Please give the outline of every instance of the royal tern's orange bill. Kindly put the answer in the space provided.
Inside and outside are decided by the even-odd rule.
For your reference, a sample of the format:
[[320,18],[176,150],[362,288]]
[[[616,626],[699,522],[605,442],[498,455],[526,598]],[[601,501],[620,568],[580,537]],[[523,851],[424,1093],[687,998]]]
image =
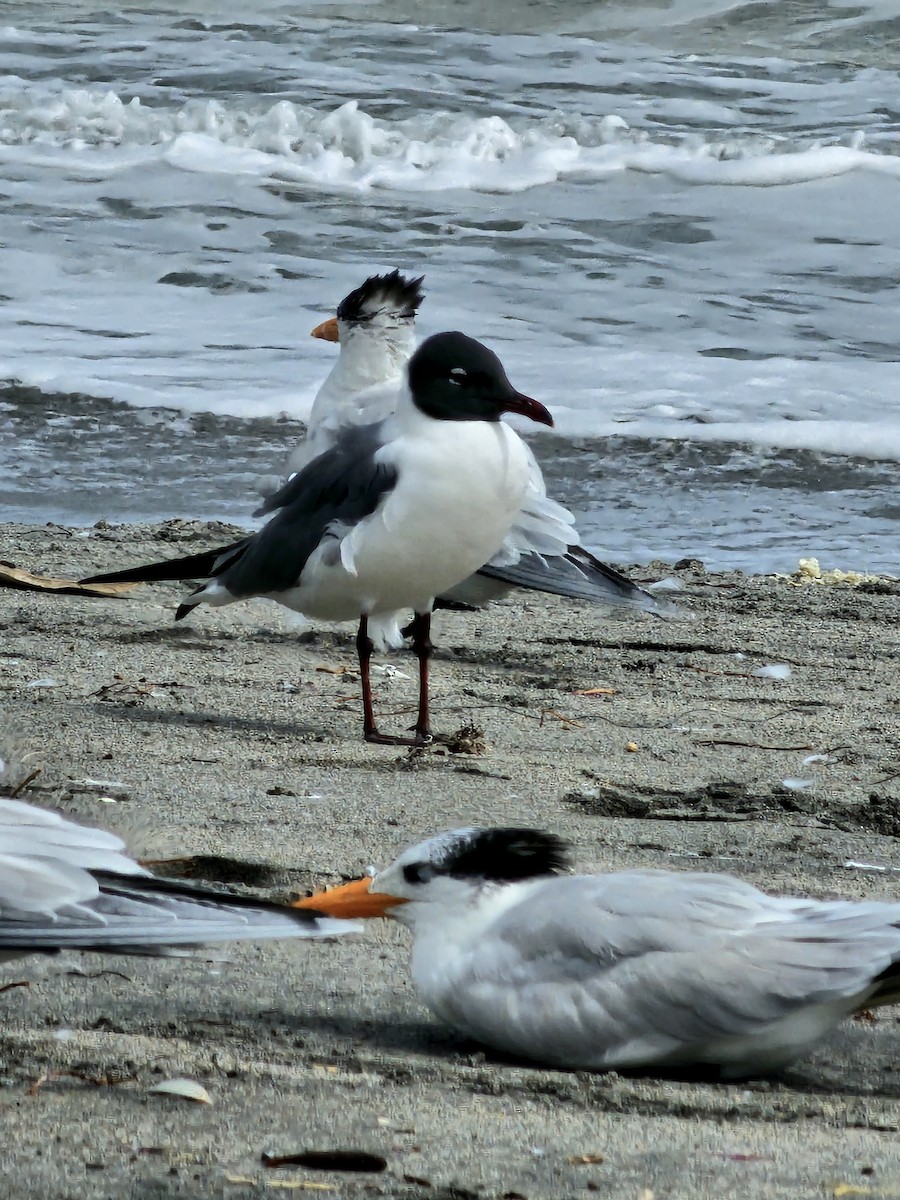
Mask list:
[[311,332],[312,337],[333,342],[339,342],[339,332],[337,319],[332,317],[317,325]]
[[396,897],[383,893],[373,893],[369,891],[372,881],[371,875],[361,879],[321,892],[294,902],[291,907],[308,908],[329,916],[354,917],[377,917],[384,916],[390,908],[406,903],[405,899]]

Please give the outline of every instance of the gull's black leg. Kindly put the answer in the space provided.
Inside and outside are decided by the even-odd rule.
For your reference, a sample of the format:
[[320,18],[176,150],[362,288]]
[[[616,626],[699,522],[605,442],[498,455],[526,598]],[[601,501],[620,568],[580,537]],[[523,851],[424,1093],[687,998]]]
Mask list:
[[429,662],[434,648],[430,637],[431,611],[415,614],[411,626],[413,649],[419,664],[419,699],[418,716],[415,728],[416,739],[421,743],[431,742],[429,710]]
[[360,669],[363,707],[364,715],[364,737],[366,741],[376,740],[379,736],[374,716],[371,688],[370,671],[370,662],[374,647],[371,639],[368,635],[368,619],[366,614],[361,614],[356,643]]
[[368,634],[368,615],[361,615],[356,642],[360,668],[364,719],[364,738],[367,743],[389,745],[418,746],[431,742],[428,711],[428,662],[433,650],[429,634],[431,617],[430,613],[415,615],[411,625],[414,651],[419,661],[419,706],[414,738],[385,734],[378,730],[374,715],[370,674],[370,663],[374,645]]

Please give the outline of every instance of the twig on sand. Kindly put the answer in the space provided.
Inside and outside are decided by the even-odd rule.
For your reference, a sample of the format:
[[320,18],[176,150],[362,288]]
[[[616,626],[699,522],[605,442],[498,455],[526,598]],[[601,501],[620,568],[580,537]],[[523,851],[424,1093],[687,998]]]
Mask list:
[[581,729],[583,727],[582,723],[578,721],[568,717],[554,709],[544,708],[541,712],[539,720],[539,724],[542,728],[546,717],[551,717],[557,720],[562,724],[568,727]]
[[763,750],[785,751],[811,750],[815,747],[809,744],[793,745],[778,745],[757,743],[734,739],[694,739],[694,745],[701,746],[730,746],[751,748]]
[[45,1083],[68,1077],[77,1079],[97,1087],[116,1086],[122,1083],[133,1081],[136,1077],[135,1073],[114,1066],[105,1074],[94,1075],[84,1071],[72,1070],[49,1071],[42,1074],[32,1083],[28,1090],[28,1096],[35,1096]]
[[29,774],[11,791],[10,796],[11,800],[17,798],[36,778],[42,774],[42,768],[38,767]]

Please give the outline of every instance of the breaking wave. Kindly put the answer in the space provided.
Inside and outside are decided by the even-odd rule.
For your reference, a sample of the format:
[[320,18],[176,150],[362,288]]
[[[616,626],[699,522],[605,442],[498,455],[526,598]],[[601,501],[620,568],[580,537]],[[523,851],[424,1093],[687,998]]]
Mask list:
[[0,158],[61,158],[66,167],[115,172],[155,160],[182,171],[257,177],[320,190],[435,192],[456,189],[502,193],[520,192],[561,179],[588,181],[627,171],[663,174],[689,184],[772,186],[799,183],[859,171],[879,172],[900,179],[900,155],[867,147],[863,132],[849,133],[841,143],[746,132],[717,137],[688,132],[664,135],[634,128],[614,113],[599,118],[558,114],[533,118],[470,115],[439,111],[392,119],[373,116],[352,99],[329,111],[284,100],[259,111],[216,100],[191,100],[178,107],[147,105],[137,97],[126,101],[113,91],[68,89],[40,96],[21,80],[8,78],[0,84]]

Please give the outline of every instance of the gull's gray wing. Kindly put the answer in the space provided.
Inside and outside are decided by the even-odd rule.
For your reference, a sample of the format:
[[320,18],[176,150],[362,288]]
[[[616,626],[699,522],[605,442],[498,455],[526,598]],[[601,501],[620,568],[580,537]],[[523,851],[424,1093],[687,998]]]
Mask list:
[[[237,599],[274,593],[294,588],[310,555],[326,536],[338,538],[373,511],[397,482],[397,470],[376,457],[383,444],[381,422],[343,430],[329,450],[318,456],[271,496],[254,515],[276,514],[258,533],[248,538],[242,546],[216,573],[216,580]],[[194,605],[189,601],[178,609],[176,619],[185,615]]]
[[[646,871],[557,880],[539,887],[486,930],[466,961],[457,964],[447,1000],[437,1010],[455,1024],[491,1044],[555,1065],[598,1068],[684,1062],[715,1063],[739,1072],[758,1068],[763,1047],[778,1061],[789,1061],[864,1001],[881,993],[888,999],[900,958],[900,903],[817,902],[767,896],[751,886],[727,876]],[[791,1035],[798,1048],[776,1047],[767,1030],[794,1016],[800,1017]],[[819,1011],[805,1022],[803,1009]]]
[[252,514],[257,517],[299,505],[314,507],[321,503],[333,504],[360,498],[367,490],[370,467],[366,464],[383,444],[384,420],[358,425],[348,425],[336,431],[328,447],[312,459],[265,500]]

